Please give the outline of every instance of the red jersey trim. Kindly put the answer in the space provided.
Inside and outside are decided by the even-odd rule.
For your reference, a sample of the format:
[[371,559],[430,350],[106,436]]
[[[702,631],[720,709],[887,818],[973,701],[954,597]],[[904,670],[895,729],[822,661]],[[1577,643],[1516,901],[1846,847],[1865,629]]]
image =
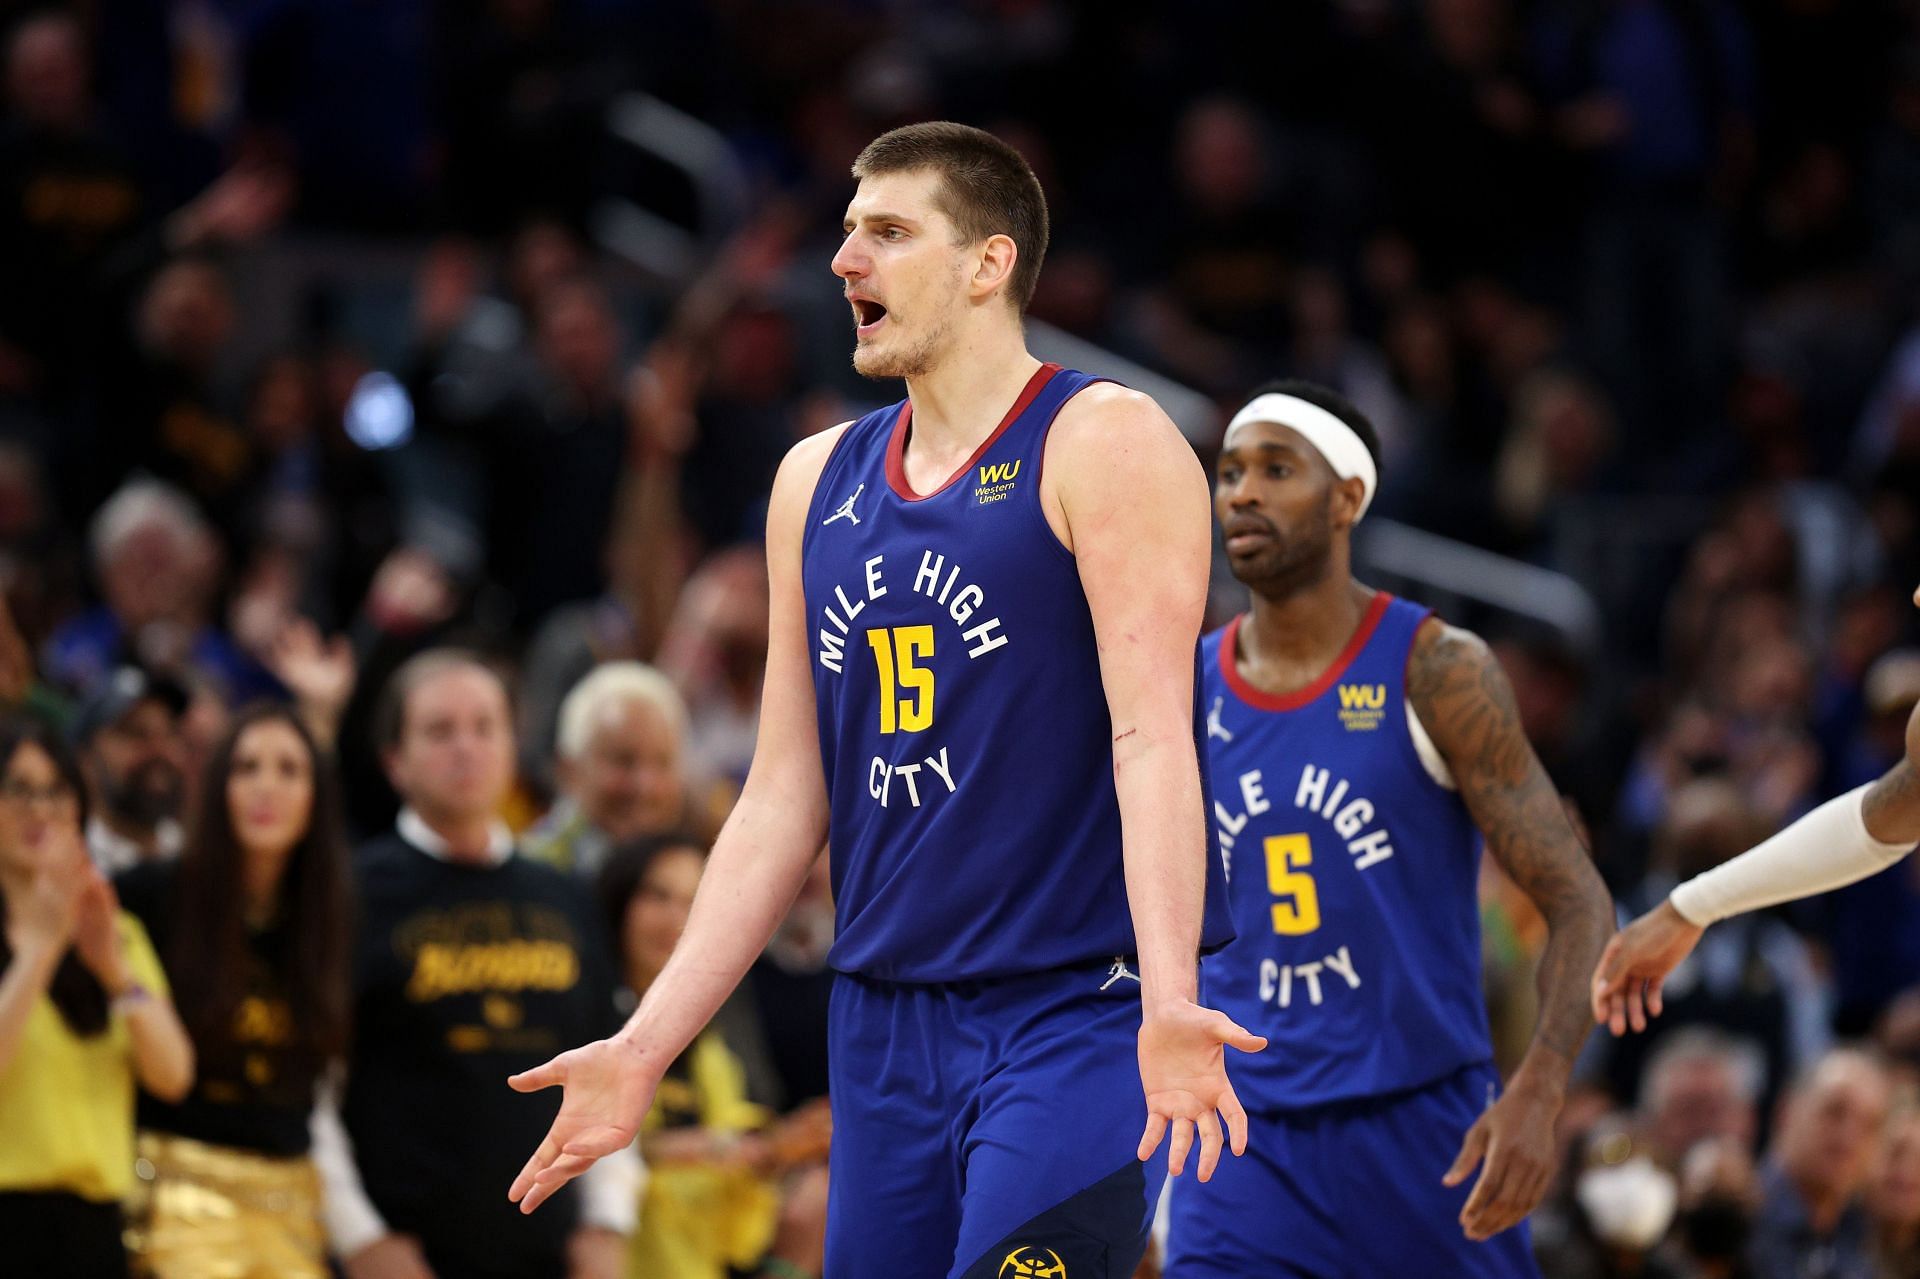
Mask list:
[[1035,372],[1001,422],[966,461],[943,483],[932,492],[921,494],[914,492],[909,483],[904,468],[904,456],[912,410],[911,399],[904,403],[894,425],[887,449],[885,468],[890,487],[898,497],[907,502],[923,501],[939,495],[969,474],[1014,422],[1023,414],[1063,366],[1045,362]]
[[1238,634],[1245,615],[1236,616],[1227,625],[1217,653],[1220,670],[1228,686],[1240,700],[1257,709],[1280,712],[1299,709],[1326,693],[1345,673],[1372,637],[1393,598],[1387,591],[1377,591],[1359,624],[1343,649],[1320,676],[1303,688],[1279,695],[1263,692],[1247,682],[1237,669]]

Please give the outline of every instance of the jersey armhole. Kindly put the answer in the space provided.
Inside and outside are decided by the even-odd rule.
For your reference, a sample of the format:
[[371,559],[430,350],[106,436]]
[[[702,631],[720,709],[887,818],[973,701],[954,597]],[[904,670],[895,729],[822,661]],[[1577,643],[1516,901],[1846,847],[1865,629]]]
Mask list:
[[1402,672],[1401,691],[1408,742],[1421,769],[1430,780],[1446,792],[1457,793],[1458,784],[1444,756],[1432,739],[1421,720],[1411,698],[1406,670],[1410,665],[1421,631],[1430,619],[1443,627],[1447,624],[1430,609],[1422,609],[1421,614],[1413,623],[1409,644]]
[[813,490],[809,497],[800,550],[803,563],[810,543],[819,524],[820,508],[823,493],[827,492],[827,481],[849,440],[864,421],[864,417],[851,420],[831,429],[840,429],[840,436],[834,443],[815,478]]
[[1446,791],[1457,791],[1457,784],[1445,759],[1429,735],[1411,701],[1408,697],[1405,701],[1405,718],[1414,750],[1427,776]]
[[1114,382],[1109,378],[1088,376],[1086,381],[1063,399],[1037,434],[1035,481],[1033,485],[1031,501],[1024,503],[1038,524],[1048,546],[1068,563],[1077,565],[1077,557],[1061,538],[1048,519],[1044,501],[1043,487],[1046,454],[1052,431],[1059,415],[1076,396],[1091,386],[1103,382]]

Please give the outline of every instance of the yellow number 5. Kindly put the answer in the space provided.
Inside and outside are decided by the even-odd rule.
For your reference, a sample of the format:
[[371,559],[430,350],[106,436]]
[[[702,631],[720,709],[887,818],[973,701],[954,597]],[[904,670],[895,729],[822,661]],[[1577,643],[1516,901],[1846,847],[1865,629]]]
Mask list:
[[1311,865],[1312,857],[1310,839],[1304,834],[1269,837],[1264,843],[1267,862],[1269,890],[1279,899],[1272,907],[1273,928],[1277,934],[1295,936],[1311,933],[1320,926],[1320,916],[1315,885],[1311,875],[1300,869]]
[[[867,639],[874,652],[879,672],[881,733],[918,732],[930,728],[933,718],[934,675],[931,670],[915,665],[916,657],[932,657],[934,650],[934,631],[929,624],[886,629],[878,628],[867,631]],[[909,692],[914,695],[910,698],[897,695]]]

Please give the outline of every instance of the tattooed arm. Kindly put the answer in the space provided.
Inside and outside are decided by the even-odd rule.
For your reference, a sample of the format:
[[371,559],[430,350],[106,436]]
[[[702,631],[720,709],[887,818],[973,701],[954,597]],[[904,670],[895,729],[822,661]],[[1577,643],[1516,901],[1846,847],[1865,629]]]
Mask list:
[[1553,1130],[1573,1061],[1591,1027],[1587,995],[1588,976],[1612,928],[1611,904],[1604,885],[1575,833],[1552,783],[1522,731],[1511,686],[1483,640],[1434,620],[1421,627],[1409,659],[1407,689],[1412,708],[1448,764],[1464,801],[1484,836],[1488,851],[1542,912],[1550,931],[1539,969],[1540,1013],[1529,1048],[1502,1098],[1470,1130],[1445,1184],[1457,1185],[1484,1159],[1480,1178],[1460,1217],[1469,1238],[1485,1239],[1515,1224],[1537,1206],[1553,1174]]

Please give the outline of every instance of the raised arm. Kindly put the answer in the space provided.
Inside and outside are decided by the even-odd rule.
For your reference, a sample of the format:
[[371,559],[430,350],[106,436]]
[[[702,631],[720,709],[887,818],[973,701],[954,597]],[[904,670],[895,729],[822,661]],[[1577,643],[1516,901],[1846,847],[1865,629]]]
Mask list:
[[790,906],[826,838],[828,812],[806,638],[801,577],[801,539],[814,487],[840,430],[802,440],[790,453],[776,478],[769,510],[767,544],[771,599],[769,651],[755,756],[742,793],[713,848],[684,935],[633,1017],[614,1037],[575,1049],[508,1081],[519,1092],[561,1085],[565,1095],[552,1129],[516,1179],[509,1194],[527,1213],[599,1158],[631,1144],[662,1075],[731,994]]
[[0,1076],[5,1074],[18,1050],[30,1012],[49,988],[66,949],[77,920],[82,879],[80,875],[49,867],[31,878],[27,892],[6,903],[6,916],[0,926],[7,928],[13,954],[0,974]]
[[1057,421],[1046,462],[1091,614],[1112,726],[1115,779],[1121,817],[1125,874],[1140,966],[1143,1014],[1139,1053],[1149,1118],[1139,1154],[1147,1159],[1171,1125],[1170,1168],[1178,1176],[1198,1128],[1201,1180],[1210,1178],[1222,1144],[1219,1116],[1226,1116],[1235,1154],[1245,1149],[1246,1120],[1225,1074],[1222,1044],[1256,1052],[1266,1042],[1196,1003],[1198,956],[1207,868],[1206,824],[1193,726],[1195,651],[1204,610],[1211,546],[1208,483],[1190,447],[1150,398],[1119,387],[1100,385],[1076,395]]
[[1470,1130],[1444,1183],[1457,1186],[1484,1159],[1481,1176],[1460,1217],[1467,1235],[1480,1241],[1511,1227],[1533,1210],[1548,1189],[1554,1169],[1554,1126],[1575,1057],[1592,1026],[1587,1014],[1587,976],[1613,925],[1607,888],[1574,831],[1559,796],[1521,728],[1511,685],[1485,643],[1472,634],[1431,620],[1418,633],[1408,664],[1407,689],[1412,708],[1446,761],[1489,852],[1543,914],[1550,930],[1537,977],[1540,1009],[1530,1046],[1500,1100]]

